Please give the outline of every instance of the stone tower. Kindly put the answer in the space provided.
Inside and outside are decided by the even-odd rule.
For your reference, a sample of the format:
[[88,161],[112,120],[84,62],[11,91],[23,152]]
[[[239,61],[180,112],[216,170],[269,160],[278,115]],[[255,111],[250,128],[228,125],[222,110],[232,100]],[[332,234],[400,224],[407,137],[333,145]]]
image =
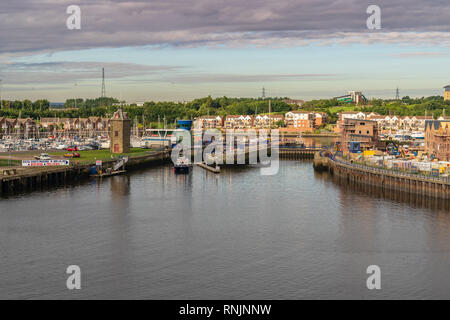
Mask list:
[[130,153],[130,144],[131,126],[131,122],[128,117],[127,113],[123,112],[123,108],[119,108],[114,114],[110,121],[110,149],[111,153],[119,154],[126,153]]

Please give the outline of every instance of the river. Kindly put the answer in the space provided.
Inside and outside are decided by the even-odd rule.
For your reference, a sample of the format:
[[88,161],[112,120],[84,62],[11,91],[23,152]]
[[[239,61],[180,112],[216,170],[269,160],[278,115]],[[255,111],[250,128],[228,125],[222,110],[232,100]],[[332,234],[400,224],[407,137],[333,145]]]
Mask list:
[[[196,167],[190,175],[175,175],[168,164],[100,181],[90,181],[62,188],[0,199],[0,299],[135,299],[349,299],[450,298],[450,216],[448,203],[438,200],[388,194],[373,189],[347,185],[331,178],[328,174],[314,172],[310,161],[282,161],[278,175],[261,177],[259,168],[254,166],[227,168],[217,175]],[[69,291],[66,287],[66,267],[77,264],[81,269],[82,289]],[[378,265],[381,269],[381,290],[368,290],[366,285],[368,265]]]

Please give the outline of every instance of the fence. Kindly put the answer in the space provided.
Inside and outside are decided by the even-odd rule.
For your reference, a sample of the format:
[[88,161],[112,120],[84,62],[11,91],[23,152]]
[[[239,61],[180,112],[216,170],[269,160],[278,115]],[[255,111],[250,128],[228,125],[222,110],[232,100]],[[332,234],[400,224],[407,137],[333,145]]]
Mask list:
[[[400,172],[395,170],[383,168],[371,167],[363,164],[353,163],[336,158],[333,154],[327,156],[332,161],[336,162],[348,167],[359,169],[365,171],[387,175],[391,175],[396,176],[400,178],[409,178],[407,177],[418,179],[425,179],[429,181],[447,183],[445,184],[450,184],[450,177],[437,177],[429,175],[426,175],[418,173],[404,172]],[[321,155],[322,157],[322,152]]]

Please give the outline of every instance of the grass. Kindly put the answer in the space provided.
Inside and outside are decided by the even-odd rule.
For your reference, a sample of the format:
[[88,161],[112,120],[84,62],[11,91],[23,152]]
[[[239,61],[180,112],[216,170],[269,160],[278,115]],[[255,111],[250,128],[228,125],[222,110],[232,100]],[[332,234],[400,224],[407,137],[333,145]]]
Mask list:
[[21,160],[12,160],[4,159],[0,159],[0,167],[5,166],[13,166],[20,165],[22,163]]
[[[132,148],[129,153],[121,154],[113,154],[108,150],[98,150],[82,151],[78,151],[80,158],[73,159],[73,161],[86,162],[93,162],[96,160],[101,160],[103,161],[110,160],[119,156],[128,156],[132,157],[146,155],[150,150],[148,149]],[[48,155],[55,156],[63,156],[67,153],[71,153],[72,152],[63,151],[59,152],[53,152]]]
[[359,108],[358,107],[353,105],[349,105],[351,106],[337,106],[329,108],[328,109],[329,112],[332,113],[342,112],[355,111]]

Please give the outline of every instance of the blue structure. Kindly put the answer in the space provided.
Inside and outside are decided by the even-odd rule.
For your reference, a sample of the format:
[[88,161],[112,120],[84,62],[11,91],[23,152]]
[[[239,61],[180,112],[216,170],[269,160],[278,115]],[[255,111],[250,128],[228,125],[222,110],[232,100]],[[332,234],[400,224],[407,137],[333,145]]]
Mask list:
[[350,153],[357,153],[361,152],[360,142],[356,142],[353,141],[349,142],[349,149]]
[[192,127],[193,121],[191,120],[178,120],[178,126],[181,130],[182,129],[190,131]]

